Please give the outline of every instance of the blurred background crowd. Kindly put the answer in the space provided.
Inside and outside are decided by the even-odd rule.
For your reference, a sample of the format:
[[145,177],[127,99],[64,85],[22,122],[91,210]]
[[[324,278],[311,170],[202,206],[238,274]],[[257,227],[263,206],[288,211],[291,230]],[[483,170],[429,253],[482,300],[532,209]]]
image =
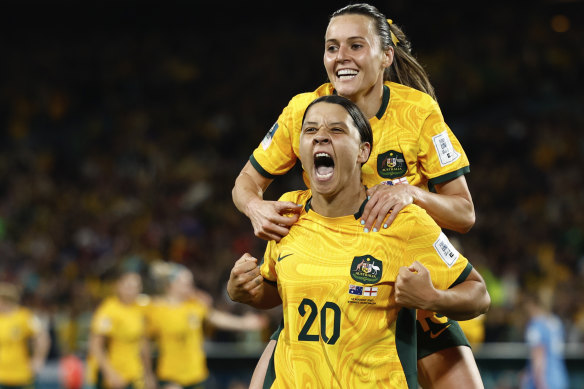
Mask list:
[[[121,263],[143,272],[147,294],[149,264],[159,260],[178,262],[192,270],[198,287],[213,296],[217,305],[238,313],[247,308],[229,302],[224,289],[232,263],[246,251],[260,258],[266,243],[254,237],[250,222],[231,204],[231,189],[237,174],[290,98],[298,92],[313,90],[327,79],[322,63],[323,37],[330,13],[346,3],[330,1],[292,4],[284,11],[275,3],[222,2],[213,4],[173,0],[162,2],[65,2],[7,2],[2,17],[0,59],[0,280],[23,285],[23,304],[35,310],[53,330],[52,356],[85,352],[88,326],[93,310],[108,292],[103,275]],[[412,38],[414,52],[431,76],[444,116],[468,154],[472,169],[467,178],[477,213],[476,224],[467,235],[448,234],[486,279],[494,304],[485,319],[485,342],[523,341],[524,317],[518,313],[516,296],[522,289],[542,294],[562,320],[571,342],[584,342],[584,93],[584,45],[584,3],[576,1],[497,2],[459,5],[435,1],[415,2],[401,1],[373,2]],[[304,186],[297,172],[275,181],[265,197],[275,199],[283,191]],[[208,334],[212,340],[225,341],[230,335],[219,332]]]

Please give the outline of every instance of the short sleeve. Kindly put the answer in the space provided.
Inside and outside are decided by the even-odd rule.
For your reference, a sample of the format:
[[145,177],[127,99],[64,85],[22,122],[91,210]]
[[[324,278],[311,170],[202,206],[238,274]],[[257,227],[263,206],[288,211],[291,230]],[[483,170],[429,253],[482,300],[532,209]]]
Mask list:
[[425,266],[430,272],[433,284],[438,289],[447,289],[465,280],[472,270],[472,267],[466,258],[460,254],[435,222],[425,211],[419,209],[419,211],[414,213],[408,240],[405,247],[404,258],[408,263],[412,263],[417,260]]
[[107,307],[101,305],[96,311],[91,324],[91,332],[98,335],[102,335],[107,336],[111,334],[113,326],[113,320],[112,315],[108,313]]
[[261,175],[267,178],[274,178],[275,176],[282,175],[292,169],[296,162],[297,156],[294,151],[293,145],[295,140],[293,135],[294,117],[293,107],[288,105],[267,133],[250,158],[250,162]]
[[538,327],[537,323],[532,322],[528,326],[526,330],[526,341],[530,348],[531,347],[536,347],[542,344],[542,334],[539,328]]
[[277,277],[276,266],[278,255],[278,249],[277,245],[275,241],[269,241],[266,248],[260,269],[261,274],[264,279],[268,282],[273,283],[277,283]]
[[422,125],[419,142],[420,146],[418,157],[420,164],[421,173],[428,179],[431,184],[437,184],[446,182],[470,171],[468,158],[459,141],[445,122],[442,114],[437,103],[433,99],[429,106],[430,110]]

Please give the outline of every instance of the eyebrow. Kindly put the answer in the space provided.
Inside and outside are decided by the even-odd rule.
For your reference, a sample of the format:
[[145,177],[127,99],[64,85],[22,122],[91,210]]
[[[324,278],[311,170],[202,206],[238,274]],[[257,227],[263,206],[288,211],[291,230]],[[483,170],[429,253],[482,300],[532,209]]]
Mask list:
[[[334,126],[345,125],[345,122],[339,121],[337,122],[333,122],[326,124],[329,126]],[[320,123],[311,121],[307,121],[303,124],[306,125],[317,125]]]

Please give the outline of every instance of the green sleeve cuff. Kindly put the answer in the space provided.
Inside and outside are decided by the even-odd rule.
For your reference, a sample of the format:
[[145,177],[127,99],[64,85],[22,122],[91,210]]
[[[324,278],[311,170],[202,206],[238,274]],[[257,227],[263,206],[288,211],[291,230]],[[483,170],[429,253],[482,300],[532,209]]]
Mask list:
[[277,176],[271,174],[268,172],[260,165],[252,154],[249,159],[250,162],[255,169],[264,177],[269,179],[273,179]]
[[468,262],[466,267],[463,271],[459,276],[449,288],[451,288],[461,283],[466,280],[466,279],[472,270],[473,268],[473,266]]

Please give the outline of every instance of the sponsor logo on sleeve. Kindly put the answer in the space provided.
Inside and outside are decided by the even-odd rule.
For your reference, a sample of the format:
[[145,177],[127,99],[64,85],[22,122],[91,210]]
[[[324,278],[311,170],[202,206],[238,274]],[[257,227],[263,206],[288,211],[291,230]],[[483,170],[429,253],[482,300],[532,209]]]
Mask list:
[[447,165],[457,160],[461,155],[457,152],[456,152],[449,138],[446,130],[441,133],[432,137],[433,142],[440,161],[441,166]]
[[460,255],[459,253],[449,241],[445,234],[442,231],[439,236],[435,242],[434,242],[433,246],[438,254],[445,263],[450,267],[456,262]]

